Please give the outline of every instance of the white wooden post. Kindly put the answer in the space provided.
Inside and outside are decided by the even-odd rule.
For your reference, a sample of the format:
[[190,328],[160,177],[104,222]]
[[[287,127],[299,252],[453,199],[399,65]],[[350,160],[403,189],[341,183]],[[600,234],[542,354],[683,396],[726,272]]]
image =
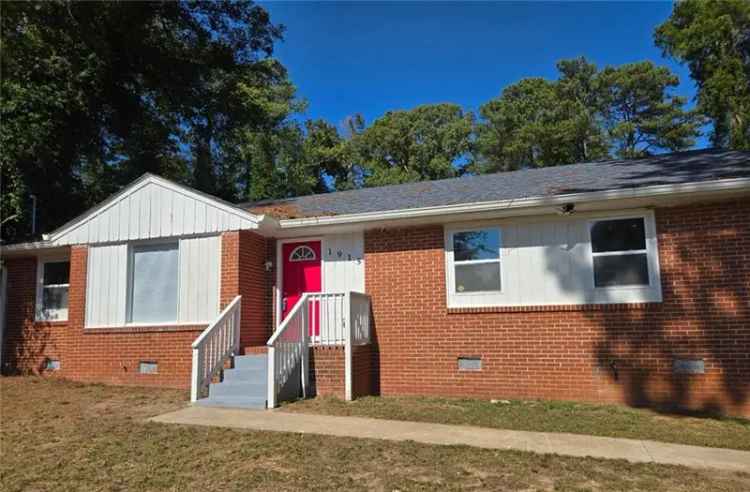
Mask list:
[[191,387],[191,402],[196,402],[198,398],[200,379],[200,370],[199,366],[200,360],[199,353],[199,349],[195,348],[192,351],[192,364]]
[[276,395],[277,393],[275,383],[276,360],[275,359],[275,348],[269,345],[267,353],[268,360],[267,389],[268,393],[267,398],[267,405],[268,409],[276,407]]
[[240,331],[241,309],[241,299],[238,303],[235,313],[234,312],[235,320],[234,327],[235,331],[234,336],[235,334],[234,345],[234,356],[238,355],[240,350]]
[[309,333],[310,329],[309,322],[310,317],[309,314],[310,308],[315,309],[314,304],[306,302],[302,314],[302,318],[300,339],[302,344],[301,349],[301,359],[300,372],[303,398],[308,398],[309,371]]
[[351,304],[351,293],[347,292],[344,299],[344,303],[343,316],[345,340],[345,397],[346,401],[353,401],[353,380],[352,376],[353,356],[352,352],[353,346],[353,325],[351,321],[352,317]]

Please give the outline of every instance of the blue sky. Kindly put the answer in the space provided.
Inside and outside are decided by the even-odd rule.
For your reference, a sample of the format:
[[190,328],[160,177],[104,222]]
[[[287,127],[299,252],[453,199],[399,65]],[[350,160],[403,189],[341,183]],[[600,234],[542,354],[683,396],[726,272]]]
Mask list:
[[323,118],[338,124],[348,115],[361,112],[369,123],[388,110],[407,109],[425,103],[456,102],[468,110],[477,110],[481,104],[498,95],[504,86],[529,76],[556,77],[555,61],[582,55],[601,66],[615,65],[647,59],[668,66],[680,77],[681,83],[677,93],[692,98],[695,92],[687,68],[663,57],[651,38],[654,28],[668,17],[671,10],[671,2],[625,2],[501,3],[355,2],[351,3],[315,2],[262,2],[271,14],[272,21],[286,25],[285,41],[277,45],[275,55],[288,69],[300,96],[309,101],[306,117]]

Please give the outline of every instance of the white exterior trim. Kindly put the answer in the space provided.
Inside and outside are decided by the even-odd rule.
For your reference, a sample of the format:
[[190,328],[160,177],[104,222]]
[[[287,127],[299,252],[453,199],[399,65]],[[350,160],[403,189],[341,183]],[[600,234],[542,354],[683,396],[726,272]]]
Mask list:
[[[609,217],[604,216],[591,218],[587,222],[587,228],[589,232],[589,240],[588,244],[589,254],[589,261],[592,278],[592,282],[594,282],[594,267],[593,262],[595,256],[613,255],[610,253],[601,253],[595,254],[593,251],[593,245],[591,241],[591,231],[592,227],[596,222],[609,220],[628,219],[633,219],[640,218],[644,220],[645,248],[645,252],[647,256],[647,264],[649,276],[649,283],[645,286],[604,286],[598,287],[594,284],[594,289],[601,292],[629,290],[642,291],[648,289],[660,288],[660,273],[657,240],[657,233],[655,227],[655,219],[653,211],[647,211],[643,213],[627,214],[615,214]],[[618,252],[614,255],[621,255],[624,253]]]
[[[65,262],[70,262],[70,257],[66,254],[58,254],[54,255],[48,255],[37,257],[35,300],[35,312],[34,321],[38,322],[53,321],[68,321],[69,315],[69,308],[50,311],[50,315],[45,314],[43,303],[44,275],[44,266],[46,263]],[[70,279],[68,285],[68,292],[70,292]]]

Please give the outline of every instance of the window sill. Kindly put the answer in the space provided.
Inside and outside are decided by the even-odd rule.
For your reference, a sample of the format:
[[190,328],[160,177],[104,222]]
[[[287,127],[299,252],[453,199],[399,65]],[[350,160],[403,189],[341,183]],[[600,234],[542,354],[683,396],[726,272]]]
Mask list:
[[637,303],[614,303],[592,304],[549,305],[509,306],[458,307],[447,307],[447,314],[497,313],[514,313],[537,312],[565,312],[588,311],[615,311],[650,310],[654,309],[662,303],[660,302],[641,302]]
[[37,319],[33,321],[35,326],[62,327],[66,326],[70,323],[67,319],[63,320],[55,319],[57,320],[51,320]]
[[116,326],[94,327],[84,327],[84,334],[102,334],[115,333],[119,334],[128,333],[149,333],[172,332],[181,332],[185,331],[194,332],[201,332],[207,328],[208,324],[177,324],[173,325],[132,325]]

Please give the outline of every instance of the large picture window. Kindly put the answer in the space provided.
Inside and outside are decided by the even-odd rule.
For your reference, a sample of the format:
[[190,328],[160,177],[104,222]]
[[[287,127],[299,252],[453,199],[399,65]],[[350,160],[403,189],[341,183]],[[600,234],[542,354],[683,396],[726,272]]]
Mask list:
[[454,286],[455,293],[496,292],[501,290],[500,231],[497,227],[471,230],[459,231],[452,233]]
[[133,323],[168,323],[177,321],[178,305],[178,243],[166,243],[137,246],[132,247],[130,281],[129,312],[129,321]]
[[591,224],[590,233],[593,259],[594,281],[595,287],[644,286],[649,286],[648,254],[644,218],[627,218],[622,219],[596,221]]
[[48,261],[40,261],[38,267],[37,312],[37,320],[63,321],[68,319],[69,270],[71,264],[66,260],[50,260]]

